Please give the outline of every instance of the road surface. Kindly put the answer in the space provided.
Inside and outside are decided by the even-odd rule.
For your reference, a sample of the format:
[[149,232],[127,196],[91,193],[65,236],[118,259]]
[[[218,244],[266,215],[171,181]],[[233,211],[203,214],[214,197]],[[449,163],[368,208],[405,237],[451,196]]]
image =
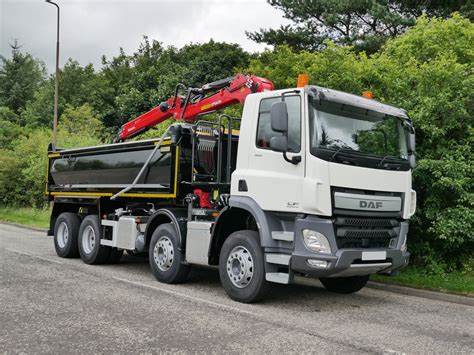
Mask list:
[[368,289],[352,295],[330,294],[316,282],[308,285],[276,285],[272,288],[271,297],[263,303],[247,305],[234,302],[227,297],[220,285],[217,269],[194,268],[187,283],[179,285],[158,284],[149,270],[146,258],[124,257],[119,265],[90,266],[77,259],[61,259],[55,255],[52,238],[41,233],[0,223],[0,352],[52,353],[127,352],[155,352],[159,351],[256,353],[269,352],[297,352],[380,353],[458,352],[474,353],[474,307]]

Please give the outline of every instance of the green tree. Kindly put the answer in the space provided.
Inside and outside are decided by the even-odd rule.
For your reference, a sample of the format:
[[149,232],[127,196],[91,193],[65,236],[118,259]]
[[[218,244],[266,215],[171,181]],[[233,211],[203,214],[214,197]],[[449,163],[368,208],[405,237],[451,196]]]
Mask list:
[[209,42],[202,44],[193,44],[187,45],[178,51],[177,56],[179,63],[187,69],[186,77],[188,81],[188,85],[197,86],[201,86],[204,84],[231,76],[235,74],[235,68],[243,68],[248,66],[250,57],[248,53],[243,50],[238,44],[231,44],[220,42],[215,42],[212,38]]
[[284,12],[284,17],[292,21],[292,25],[282,26],[278,29],[262,29],[258,32],[246,32],[249,38],[259,43],[267,43],[273,45],[287,44],[292,48],[298,50],[319,50],[324,48],[324,41],[328,39],[339,45],[352,45],[357,51],[364,50],[370,53],[377,51],[387,38],[396,37],[415,24],[415,18],[423,14],[442,16],[447,16],[454,11],[462,11],[472,15],[472,2],[459,0],[451,1],[429,0],[420,1],[410,0],[300,0],[268,0],[269,4]]
[[19,51],[21,47],[16,40],[15,43],[10,45],[12,50],[10,59],[0,55],[0,106],[6,106],[16,114],[20,114],[24,109],[28,101],[32,99],[35,92],[44,81],[46,73],[44,64],[30,54]]
[[99,79],[104,81],[106,84],[102,93],[103,101],[101,116],[102,116],[102,121],[111,133],[115,134],[123,120],[116,101],[117,97],[127,92],[127,86],[134,74],[134,70],[131,57],[125,54],[125,53],[121,47],[118,55],[109,60],[104,55],[102,58],[102,64],[103,66],[99,74]]
[[75,134],[80,135],[86,133],[94,137],[99,137],[103,129],[103,125],[100,119],[95,115],[91,106],[86,103],[76,108],[68,104],[60,118],[59,129],[68,134]]
[[[78,107],[86,103],[90,105],[96,115],[102,117],[102,113],[108,106],[108,102],[107,93],[108,83],[96,73],[92,65],[81,66],[77,61],[69,59],[60,72],[58,112],[60,117],[67,105]],[[52,75],[49,80],[42,85],[35,93],[33,99],[29,101],[24,112],[21,115],[24,124],[34,126],[52,127],[52,123],[54,98],[54,78]]]
[[0,106],[0,120],[2,121],[6,121],[18,123],[19,119],[19,116],[9,108],[5,106]]

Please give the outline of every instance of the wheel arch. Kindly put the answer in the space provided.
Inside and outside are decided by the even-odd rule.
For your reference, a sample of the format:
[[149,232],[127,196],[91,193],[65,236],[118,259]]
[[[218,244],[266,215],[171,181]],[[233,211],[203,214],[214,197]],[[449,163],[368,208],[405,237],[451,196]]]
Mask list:
[[[245,196],[231,196],[229,200],[229,206],[224,209],[216,222],[212,232],[212,238],[209,256],[209,264],[214,265],[218,264],[220,249],[228,236],[235,231],[245,229],[254,230],[258,232],[260,240],[260,245],[264,248],[292,248],[292,243],[272,239],[272,231],[293,231],[296,214],[284,216],[262,210],[256,201],[249,197]],[[251,217],[254,224],[248,223],[242,223],[250,218]]]
[[150,242],[152,235],[156,228],[162,224],[166,223],[170,223],[174,225],[178,236],[179,245],[178,248],[180,250],[184,250],[185,244],[185,239],[187,227],[186,228],[187,216],[187,209],[164,209],[164,208],[156,211],[150,218],[147,223],[145,231],[145,235],[146,245],[148,246]]
[[222,246],[227,238],[233,233],[239,230],[253,230],[259,233],[257,221],[251,211],[243,208],[235,207],[226,207],[220,214],[218,219],[216,222],[212,231],[212,236],[209,253],[209,265],[218,265],[220,252]]

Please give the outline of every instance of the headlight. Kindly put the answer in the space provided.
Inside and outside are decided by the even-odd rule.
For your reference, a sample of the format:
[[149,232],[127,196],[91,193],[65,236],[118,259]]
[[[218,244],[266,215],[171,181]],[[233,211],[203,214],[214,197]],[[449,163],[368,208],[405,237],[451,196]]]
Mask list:
[[303,231],[303,240],[305,245],[309,250],[320,253],[331,254],[331,248],[328,239],[322,234],[316,231],[305,229]]

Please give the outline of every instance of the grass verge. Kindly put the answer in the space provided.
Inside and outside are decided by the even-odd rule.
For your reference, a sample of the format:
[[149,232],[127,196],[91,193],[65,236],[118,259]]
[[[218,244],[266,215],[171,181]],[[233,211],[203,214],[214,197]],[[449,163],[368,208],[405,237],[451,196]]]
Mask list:
[[425,289],[442,292],[446,292],[470,296],[474,297],[474,271],[459,272],[455,272],[438,275],[430,275],[423,272],[424,271],[413,267],[409,267],[406,269],[401,271],[399,275],[395,276],[391,276],[375,275],[371,276],[371,280],[373,281]]
[[22,208],[6,207],[0,206],[0,221],[2,221],[14,223],[43,229],[47,229],[49,226],[49,219],[50,213],[49,209]]

